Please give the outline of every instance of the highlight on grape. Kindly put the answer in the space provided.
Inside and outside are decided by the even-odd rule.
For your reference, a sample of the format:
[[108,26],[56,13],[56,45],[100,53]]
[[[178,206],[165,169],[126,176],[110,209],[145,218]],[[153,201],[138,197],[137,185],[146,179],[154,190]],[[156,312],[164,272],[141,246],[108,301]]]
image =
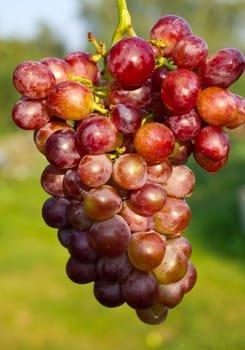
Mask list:
[[197,272],[190,260],[192,252],[191,244],[184,236],[192,215],[188,200],[195,188],[195,173],[186,165],[190,156],[207,172],[216,173],[225,165],[229,157],[230,144],[227,130],[236,128],[245,122],[245,98],[228,90],[243,74],[245,67],[244,55],[237,48],[224,48],[209,57],[208,46],[204,39],[193,34],[190,24],[183,18],[175,15],[163,15],[149,30],[149,37],[144,39],[135,34],[125,0],[117,0],[119,19],[110,47],[106,48],[103,41],[97,42],[93,33],[88,34],[94,52],[79,51],[70,53],[64,58],[45,57],[38,61],[26,61],[19,64],[13,72],[13,85],[22,96],[13,108],[12,117],[17,127],[33,132],[36,148],[47,160],[47,165],[41,175],[41,185],[48,197],[42,208],[42,217],[46,224],[56,230],[59,243],[70,253],[65,269],[68,278],[77,284],[93,283],[94,298],[105,307],[117,307],[125,303],[134,310],[139,319],[148,324],[159,324],[165,320],[169,310],[177,306],[196,283]]

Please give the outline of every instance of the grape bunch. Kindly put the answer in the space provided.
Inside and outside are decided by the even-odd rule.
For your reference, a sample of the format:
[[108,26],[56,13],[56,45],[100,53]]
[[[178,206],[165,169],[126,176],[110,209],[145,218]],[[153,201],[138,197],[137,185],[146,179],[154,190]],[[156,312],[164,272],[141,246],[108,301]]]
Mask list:
[[[103,42],[98,42],[90,32],[89,38],[96,48],[95,54],[82,51],[69,53],[65,58],[46,57],[38,61],[26,61],[19,64],[13,74],[13,82],[16,89],[22,96],[13,109],[12,117],[17,126],[26,130],[33,130],[35,146],[46,158],[48,163],[41,175],[41,185],[49,196],[42,206],[42,217],[47,225],[56,229],[59,242],[69,254],[65,269],[69,279],[77,284],[93,283],[93,294],[97,301],[107,307],[117,307],[125,303],[134,310],[139,319],[148,324],[158,324],[165,320],[169,309],[174,308],[195,285],[198,272],[190,260],[192,252],[191,244],[183,235],[191,219],[191,209],[187,202],[195,187],[195,174],[186,164],[191,155],[203,169],[211,173],[217,173],[228,161],[230,145],[227,129],[233,129],[245,122],[245,99],[229,90],[230,86],[239,79],[245,68],[244,54],[234,48],[225,48],[208,57],[208,45],[203,39],[193,34],[190,25],[184,18],[173,15],[162,16],[152,27],[146,40],[134,34],[120,36],[107,51]],[[99,59],[103,59],[103,68],[99,64]]]

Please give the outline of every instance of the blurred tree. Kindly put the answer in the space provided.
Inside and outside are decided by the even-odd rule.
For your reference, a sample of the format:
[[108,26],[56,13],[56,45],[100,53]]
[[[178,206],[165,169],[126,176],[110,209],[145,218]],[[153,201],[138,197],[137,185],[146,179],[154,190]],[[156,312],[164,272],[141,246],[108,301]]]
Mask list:
[[12,74],[17,64],[25,60],[38,60],[46,56],[50,56],[63,57],[64,53],[64,48],[59,40],[46,25],[40,23],[40,28],[38,34],[34,39],[26,41],[14,40],[8,40],[0,39],[0,55],[1,59],[0,74],[0,118],[1,122],[0,127],[0,134],[16,129],[11,118],[11,111],[14,105],[20,97],[13,87],[12,82]]
[[[154,1],[142,0],[127,0],[128,6],[131,15],[134,28],[137,34],[146,38],[149,36],[149,32],[152,26],[159,17],[168,14],[175,14],[184,17],[190,24],[193,30],[193,33],[202,37],[208,42],[210,53],[224,47],[236,47],[242,50],[245,50],[245,42],[244,38],[245,34],[244,22],[245,14],[245,0],[181,0],[173,0],[169,1],[165,0],[152,0]],[[80,0],[81,11],[81,15],[88,23],[89,30],[94,32],[98,40],[105,40],[107,44],[109,43],[117,23],[117,9],[115,0]]]

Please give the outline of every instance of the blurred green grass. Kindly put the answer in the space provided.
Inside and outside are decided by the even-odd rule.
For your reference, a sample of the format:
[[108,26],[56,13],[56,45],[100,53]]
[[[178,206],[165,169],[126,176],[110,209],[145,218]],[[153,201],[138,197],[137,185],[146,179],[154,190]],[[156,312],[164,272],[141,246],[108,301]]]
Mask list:
[[0,139],[0,150],[6,154],[6,163],[1,167],[0,182],[1,203],[0,210],[1,229],[0,236],[0,272],[1,276],[0,299],[0,330],[1,348],[5,350],[81,350],[112,350],[116,349],[131,350],[157,349],[180,350],[192,349],[207,350],[243,350],[245,346],[244,326],[245,322],[245,234],[241,229],[237,195],[239,187],[245,183],[245,138],[231,138],[231,157],[225,168],[217,175],[208,175],[191,161],[189,166],[196,172],[197,182],[192,198],[188,199],[194,215],[185,236],[191,241],[193,248],[192,260],[198,271],[198,280],[194,289],[186,295],[181,304],[169,312],[166,322],[158,326],[149,326],[138,321],[133,310],[125,305],[115,309],[104,308],[97,303],[92,294],[92,285],[77,285],[68,280],[65,274],[65,265],[68,258],[67,252],[58,242],[55,230],[47,227],[43,222],[40,214],[43,201],[47,198],[39,183],[40,174],[46,162],[36,150],[30,137],[26,133]]

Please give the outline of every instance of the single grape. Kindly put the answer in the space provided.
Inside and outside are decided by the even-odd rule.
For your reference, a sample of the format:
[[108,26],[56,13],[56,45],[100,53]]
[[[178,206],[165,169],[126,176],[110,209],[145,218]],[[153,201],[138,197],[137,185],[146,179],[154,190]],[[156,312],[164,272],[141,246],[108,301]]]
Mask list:
[[104,306],[109,307],[117,307],[123,304],[125,301],[123,294],[122,294],[120,285],[117,283],[112,283],[102,280],[96,280],[94,283],[93,293],[97,301]]
[[75,283],[82,284],[90,283],[96,279],[96,263],[92,262],[88,263],[81,262],[81,261],[71,256],[68,260],[66,266],[66,273],[70,280],[71,280]]
[[117,158],[113,165],[112,173],[112,177],[115,182],[121,187],[130,190],[141,188],[145,184],[147,177],[147,165],[143,158],[140,155],[132,153],[127,153]]
[[45,154],[48,161],[56,167],[66,169],[75,167],[79,164],[80,160],[80,155],[77,150],[75,144],[75,131],[72,129],[62,129],[56,131],[49,136],[46,142],[45,149]]
[[241,95],[235,94],[233,94],[234,98],[235,97],[237,104],[238,111],[235,119],[226,123],[225,126],[226,127],[230,129],[232,129],[236,128],[241,125],[245,122],[245,97],[244,99]]
[[66,80],[68,80],[71,78],[72,74],[72,70],[69,64],[67,63],[62,59],[55,57],[45,57],[40,60],[41,63],[49,68],[53,73],[57,84]]
[[159,283],[163,284],[167,284],[176,282],[180,280],[185,274],[187,270],[188,262],[188,260],[185,254],[180,250],[174,249],[173,247],[166,245],[166,248],[165,253],[161,262],[157,267],[153,269],[153,272]]
[[222,88],[227,88],[231,86],[234,82],[238,80],[243,73],[245,68],[245,59],[241,51],[237,49],[233,48],[226,48],[219,50],[207,60],[205,64],[200,67],[199,72],[200,78],[205,86],[214,86]]
[[219,160],[214,160],[203,155],[203,153],[199,152],[198,151],[194,149],[193,155],[195,160],[199,166],[206,170],[207,172],[212,173],[217,173],[220,169],[224,167],[225,163],[226,164],[229,157],[229,154],[223,158]]
[[158,296],[157,300],[160,304],[164,305],[168,308],[173,308],[177,306],[182,300],[184,296],[184,293],[182,289],[180,281],[177,281],[179,282],[175,282],[166,284],[159,283],[158,288]]
[[152,306],[148,308],[136,310],[136,314],[138,318],[142,321],[147,324],[153,325],[157,325],[162,323],[162,322],[166,320],[168,313],[168,308],[165,306],[157,302]]
[[186,274],[184,276],[178,283],[182,284],[181,285],[182,290],[184,293],[188,293],[194,286],[196,282],[197,278],[197,272],[195,267],[189,260]]
[[131,238],[131,233],[127,223],[121,216],[115,215],[114,217],[102,221],[98,221],[94,223],[91,227],[89,232],[91,245],[97,250],[99,254],[112,257],[112,256],[116,256],[121,254],[125,252],[127,248]]
[[70,224],[74,227],[80,230],[85,230],[90,228],[94,221],[94,220],[89,217],[85,211],[83,202],[81,202],[77,200],[71,200],[69,205],[67,208],[67,218]]
[[17,91],[21,94],[31,99],[42,99],[47,97],[55,86],[56,84],[55,76],[49,68],[43,64],[39,62],[33,61],[24,61],[17,66],[14,71],[13,76],[13,83]]
[[189,206],[185,200],[179,198],[175,198],[167,197],[164,207],[158,212],[154,216],[154,230],[167,236],[171,236],[182,232],[186,229],[190,221],[191,217],[191,210]]
[[66,55],[64,59],[69,65],[70,66],[73,73],[74,74],[80,77],[82,77],[91,80],[93,84],[97,85],[100,77],[100,70],[99,65],[98,63],[93,61],[92,53],[91,55],[90,53],[83,51],[76,51],[70,53]]
[[165,79],[162,84],[161,91],[161,96],[164,103],[170,110],[177,114],[181,114],[190,112],[196,105],[201,86],[199,78],[197,74],[187,69],[183,68],[179,68],[170,72]]
[[209,125],[202,128],[195,139],[194,148],[195,148],[195,152],[200,153],[204,156],[212,160],[218,161],[228,156],[230,148],[230,143],[228,134],[220,127],[216,126]]
[[12,111],[12,117],[15,124],[19,127],[26,130],[35,130],[39,129],[49,122],[51,116],[48,111],[45,99],[39,100],[35,100],[23,97],[16,103]]
[[166,126],[157,122],[147,122],[137,130],[135,134],[134,141],[135,147],[138,153],[143,157],[146,162],[153,164],[159,163],[166,159],[173,151],[174,147],[175,139],[173,134],[171,130]]
[[216,86],[212,86],[204,89],[202,91],[199,95],[197,103],[197,108],[200,115],[205,122],[211,125],[218,126],[223,126],[230,122],[235,120],[238,112],[238,108],[236,99],[233,94],[229,91],[225,89]]
[[150,45],[146,41],[139,37],[134,36],[132,37],[126,37],[116,42],[111,48],[108,53],[106,61],[106,66],[110,74],[114,79],[119,80],[122,85],[127,86],[135,86],[137,87],[143,84],[151,75],[154,69],[155,64],[155,60],[153,51]]
[[152,182],[147,181],[140,189],[134,190],[131,192],[128,204],[137,214],[144,216],[151,216],[161,210],[164,205],[166,201],[166,192],[162,185]]
[[64,197],[63,185],[63,181],[66,170],[57,168],[51,164],[50,164],[46,166],[41,175],[41,179],[40,180],[42,188],[48,193],[53,196],[60,197]]
[[167,16],[160,17],[153,26],[150,31],[150,39],[160,41],[167,44],[161,51],[161,54],[165,57],[171,56],[173,49],[178,41],[182,38],[188,35],[192,34],[192,30],[188,22],[183,18],[179,16],[173,15],[165,15]]
[[81,181],[77,171],[77,168],[71,168],[66,171],[63,181],[63,189],[65,197],[72,199],[75,199],[79,201],[83,201],[90,188],[86,187]]
[[87,194],[84,199],[84,208],[87,215],[93,219],[98,220],[105,220],[111,218],[119,212],[121,208],[122,202],[121,198],[117,191],[111,186],[107,185],[101,185],[101,186],[91,189]]
[[148,107],[151,102],[152,97],[151,92],[152,85],[149,80],[145,81],[140,87],[132,88],[126,87],[121,85],[121,84],[118,80],[112,79],[108,85],[107,98],[107,102],[109,105],[124,104],[129,104],[138,109],[142,109]]
[[115,125],[119,131],[123,132],[125,134],[130,134],[135,133],[136,130],[140,127],[142,119],[142,115],[138,109],[130,105],[126,104],[123,104],[119,103],[121,104],[116,104],[113,108],[111,112],[111,120]]
[[127,222],[131,232],[148,231],[152,229],[153,227],[153,217],[151,216],[143,216],[138,214],[133,210],[131,208],[128,202],[128,200],[124,200],[122,204],[122,207],[119,213],[119,215],[123,217]]
[[88,154],[83,157],[79,163],[77,171],[80,178],[83,184],[89,187],[97,187],[106,183],[110,179],[112,171],[112,162],[110,158],[106,154],[92,155]]
[[172,112],[167,116],[165,123],[170,129],[174,134],[176,138],[177,139],[181,141],[187,141],[192,139],[196,137],[201,128],[202,124],[202,119],[199,114],[194,107],[193,109],[186,113],[182,114],[176,114]]
[[130,262],[128,258],[128,256],[126,252],[116,256],[102,256],[98,259],[97,264],[97,274],[99,279],[107,281],[113,283],[120,283],[124,281],[132,271],[133,267]]
[[115,147],[117,140],[117,128],[110,119],[102,115],[96,115],[94,116],[90,116],[86,118],[79,124],[76,136],[76,142],[77,148],[81,154],[89,153],[90,154],[102,154],[111,151]]
[[90,263],[95,261],[98,259],[98,255],[96,251],[91,245],[89,239],[89,234],[87,230],[82,230],[84,231],[79,231],[73,232],[70,236],[67,247],[69,252],[71,256],[84,263]]
[[66,120],[80,120],[87,116],[91,112],[94,101],[94,97],[92,91],[86,86],[78,82],[74,81],[67,80],[60,83],[55,86],[50,93],[48,97],[48,107],[51,113],[57,117]]
[[169,160],[173,165],[184,164],[187,162],[190,156],[193,152],[193,144],[191,140],[186,141],[182,141],[176,140],[175,143],[175,147],[174,152],[170,155]]
[[76,233],[81,231],[79,230],[74,227],[70,226],[67,227],[61,228],[57,230],[57,236],[59,241],[63,247],[67,248],[70,240],[70,238],[73,233],[78,234]]
[[194,189],[195,183],[195,176],[193,172],[190,168],[185,165],[174,165],[172,168],[172,172],[166,183],[164,187],[169,197],[173,197],[180,198],[189,197],[191,196]]
[[208,55],[208,46],[206,42],[201,38],[195,35],[187,35],[178,41],[174,47],[172,53],[172,57],[175,64],[180,68],[186,68],[192,70],[196,69],[205,63]]
[[157,267],[161,262],[163,258],[165,251],[166,244],[164,239],[160,235],[153,231],[149,231],[145,232],[139,232],[132,234],[131,240],[129,244],[127,252],[128,252],[128,256],[131,263],[136,269],[143,271],[149,271]]
[[185,255],[187,259],[190,259],[192,252],[192,247],[188,239],[183,236],[179,236],[179,237],[167,239],[166,244],[166,246],[171,247],[169,248],[174,249],[182,251]]
[[69,224],[66,213],[67,209],[69,205],[70,201],[64,198],[53,197],[49,197],[44,203],[42,209],[42,216],[46,224],[51,227],[60,229],[69,226]]
[[127,303],[131,307],[135,309],[142,309],[146,308],[151,307],[155,304],[157,297],[158,282],[152,273],[148,271],[140,271],[135,268],[128,277],[122,284],[122,292]]
[[157,164],[147,166],[147,180],[150,181],[159,183],[163,184],[166,183],[166,182],[170,176],[172,171],[172,166],[171,162],[167,159],[166,159],[161,162]]
[[153,73],[152,74],[151,78],[152,86],[153,91],[160,91],[161,89],[162,83],[163,81],[166,77],[170,71],[165,67],[162,67],[155,69]]

